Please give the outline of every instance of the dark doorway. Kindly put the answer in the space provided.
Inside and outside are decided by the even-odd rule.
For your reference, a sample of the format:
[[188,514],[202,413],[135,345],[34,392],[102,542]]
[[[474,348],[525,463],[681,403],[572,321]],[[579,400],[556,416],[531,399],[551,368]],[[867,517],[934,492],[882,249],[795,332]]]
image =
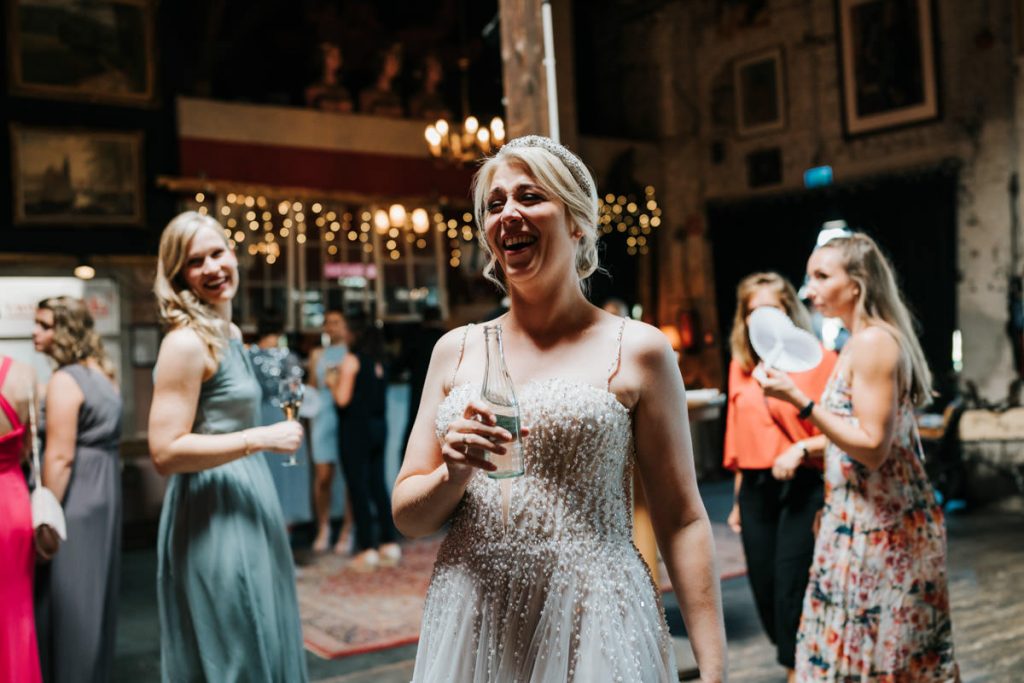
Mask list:
[[803,281],[806,262],[823,222],[843,218],[851,228],[870,234],[880,245],[892,262],[899,284],[919,325],[920,339],[935,380],[936,389],[948,399],[955,388],[952,378],[952,334],[956,326],[956,247],[957,168],[953,166],[878,177],[817,190],[802,191],[736,202],[713,202],[708,205],[709,232],[713,250],[718,313],[723,328],[721,338],[726,340],[734,311],[736,285],[747,273],[774,269],[799,286]]

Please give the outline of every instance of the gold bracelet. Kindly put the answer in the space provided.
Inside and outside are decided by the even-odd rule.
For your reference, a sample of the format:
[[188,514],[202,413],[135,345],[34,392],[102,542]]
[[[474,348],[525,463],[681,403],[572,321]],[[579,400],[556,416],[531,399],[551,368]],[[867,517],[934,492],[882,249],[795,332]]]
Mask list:
[[241,435],[243,440],[244,448],[244,456],[248,456],[252,454],[253,451],[247,434],[248,430],[242,430]]

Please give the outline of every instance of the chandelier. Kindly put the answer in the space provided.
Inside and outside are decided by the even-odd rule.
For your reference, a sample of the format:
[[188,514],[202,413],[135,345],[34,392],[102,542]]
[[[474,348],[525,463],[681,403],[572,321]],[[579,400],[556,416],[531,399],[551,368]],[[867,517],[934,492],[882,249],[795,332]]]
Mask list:
[[504,123],[500,117],[494,117],[487,127],[481,126],[478,118],[469,115],[458,129],[443,118],[426,127],[424,136],[432,156],[457,164],[470,163],[497,150],[504,144],[506,135]]

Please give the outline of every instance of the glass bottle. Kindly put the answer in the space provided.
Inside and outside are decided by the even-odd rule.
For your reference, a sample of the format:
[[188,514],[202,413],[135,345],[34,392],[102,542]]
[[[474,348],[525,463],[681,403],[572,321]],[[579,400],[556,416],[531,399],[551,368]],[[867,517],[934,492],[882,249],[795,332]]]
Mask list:
[[481,389],[481,399],[486,402],[495,414],[497,425],[509,432],[513,438],[513,442],[502,442],[507,452],[503,455],[487,452],[485,457],[497,466],[497,470],[487,473],[489,477],[497,479],[511,478],[524,474],[525,467],[520,438],[520,416],[518,403],[504,358],[500,325],[484,326],[484,332],[486,347],[486,360],[483,382]]

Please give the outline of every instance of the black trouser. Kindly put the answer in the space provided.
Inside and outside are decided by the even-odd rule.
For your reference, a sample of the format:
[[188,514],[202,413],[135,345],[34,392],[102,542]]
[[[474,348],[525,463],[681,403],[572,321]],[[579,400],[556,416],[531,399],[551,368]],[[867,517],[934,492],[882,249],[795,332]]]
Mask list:
[[352,505],[353,520],[355,531],[355,550],[359,552],[398,540],[392,517],[390,498],[385,480],[384,450],[386,439],[386,421],[382,418],[371,418],[367,424],[358,426],[343,424],[342,429],[349,428],[352,432],[341,438],[340,459]]
[[770,470],[744,470],[738,498],[742,529],[741,536],[747,563],[748,575],[761,621],[768,635],[777,648],[777,662],[789,668],[795,667],[795,642],[814,549],[813,521],[816,513],[823,505],[823,484],[820,472],[800,466],[792,480],[781,482],[773,478]]

